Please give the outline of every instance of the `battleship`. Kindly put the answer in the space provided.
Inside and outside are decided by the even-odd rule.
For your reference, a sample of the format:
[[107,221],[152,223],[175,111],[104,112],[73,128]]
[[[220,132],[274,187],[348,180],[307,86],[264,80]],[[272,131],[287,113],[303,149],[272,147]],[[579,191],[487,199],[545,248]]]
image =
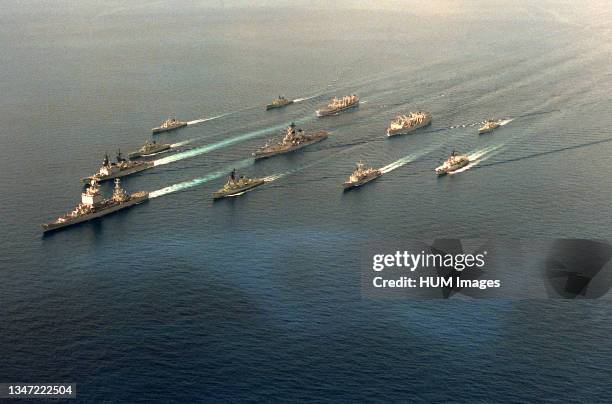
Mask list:
[[411,133],[416,130],[431,124],[432,117],[431,113],[419,111],[420,112],[412,112],[408,115],[399,115],[393,120],[392,120],[387,129],[387,134],[389,137]]
[[281,141],[275,144],[266,143],[264,146],[252,153],[256,160],[271,157],[276,155],[294,151],[323,140],[328,137],[328,132],[324,131],[320,131],[311,133],[307,133],[300,129],[296,130],[296,125],[292,122],[287,129],[285,135]]
[[359,98],[356,94],[339,98],[334,97],[327,106],[316,111],[316,115],[319,117],[333,115],[351,108],[359,106]]
[[88,183],[92,180],[95,180],[99,182],[121,177],[139,172],[154,166],[153,161],[142,161],[138,160],[132,161],[128,161],[122,157],[121,152],[119,151],[116,158],[117,162],[111,163],[109,160],[108,154],[106,154],[101,167],[97,173],[88,177],[82,178],[83,182]]
[[294,101],[293,100],[289,100],[284,97],[279,95],[279,97],[266,106],[266,110],[276,109],[277,108],[281,108],[294,103]]
[[165,120],[159,127],[156,127],[152,129],[152,133],[159,133],[174,130],[182,127],[187,126],[187,122],[181,121],[173,118]]
[[460,155],[453,151],[448,159],[440,166],[435,169],[435,173],[439,176],[446,175],[466,166],[470,163],[469,157],[466,155]]
[[137,158],[150,156],[155,154],[171,150],[172,146],[169,144],[159,144],[154,140],[151,142],[147,140],[143,146],[138,150],[133,152],[128,155],[129,159],[137,159]]
[[234,169],[231,174],[229,179],[225,185],[219,190],[213,193],[213,200],[236,196],[240,195],[249,190],[264,184],[265,180],[260,178],[250,179],[243,176],[237,177],[235,169]]
[[496,121],[490,120],[486,120],[488,121],[485,121],[483,126],[479,128],[478,133],[479,134],[483,134],[491,132],[500,126],[500,123]]
[[119,178],[115,179],[115,187],[111,198],[104,199],[100,191],[97,180],[91,180],[90,185],[81,195],[81,203],[78,204],[73,211],[69,212],[52,222],[42,225],[43,231],[45,233],[76,224],[95,219],[142,202],[148,200],[149,196],[149,192],[141,191],[129,194],[121,187]]
[[365,168],[364,164],[358,163],[355,170],[343,184],[345,191],[361,186],[381,176],[382,174],[381,170],[372,168]]

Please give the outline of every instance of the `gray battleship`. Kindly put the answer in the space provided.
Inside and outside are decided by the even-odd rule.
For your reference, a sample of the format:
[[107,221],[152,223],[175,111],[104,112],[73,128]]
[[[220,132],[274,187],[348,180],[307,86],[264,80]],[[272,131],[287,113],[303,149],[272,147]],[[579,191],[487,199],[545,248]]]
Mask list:
[[489,133],[496,129],[500,126],[500,123],[496,121],[490,120],[486,120],[488,121],[485,121],[483,126],[479,128],[478,133],[481,134]]
[[266,106],[266,110],[276,109],[277,108],[281,108],[294,103],[294,101],[292,100],[287,99],[283,96],[278,95],[280,96],[279,97]]
[[412,112],[408,115],[399,115],[393,120],[392,120],[387,129],[387,134],[389,137],[411,133],[416,130],[431,124],[432,117],[431,113],[419,111],[420,112]]
[[318,117],[333,115],[351,108],[359,106],[359,98],[356,94],[339,98],[334,97],[327,106],[320,109],[315,112]]
[[235,169],[233,170],[227,183],[219,190],[213,193],[213,199],[217,200],[223,198],[237,196],[249,190],[264,184],[265,180],[260,178],[250,179],[243,176],[237,177]]
[[440,166],[435,169],[435,173],[439,176],[445,175],[451,173],[460,169],[466,166],[470,163],[469,157],[466,155],[459,155],[453,150],[450,157]]
[[81,194],[81,203],[76,206],[74,210],[56,219],[55,221],[42,225],[43,232],[48,232],[93,219],[98,218],[145,201],[149,199],[149,193],[144,191],[128,194],[121,186],[118,177],[115,181],[115,187],[111,198],[104,199],[100,191],[97,181],[92,180],[89,187]]
[[159,133],[174,130],[182,127],[187,126],[187,122],[182,121],[172,118],[166,120],[158,127],[156,127],[152,129],[152,133]]
[[95,180],[99,182],[121,177],[139,172],[153,167],[154,163],[151,161],[129,161],[123,158],[120,151],[119,151],[116,158],[117,162],[111,163],[107,154],[106,154],[101,167],[97,173],[88,177],[82,178],[83,182],[88,183],[92,180]]
[[275,144],[270,145],[269,143],[252,153],[256,160],[266,158],[280,154],[291,152],[321,141],[328,137],[328,132],[324,131],[320,131],[311,133],[307,133],[300,129],[296,130],[295,124],[291,123],[287,129],[285,135],[281,141]]
[[380,169],[369,168],[365,168],[364,164],[358,163],[355,170],[343,184],[345,191],[361,186],[383,175]]
[[136,158],[151,156],[151,155],[171,150],[172,146],[169,144],[159,144],[154,140],[151,142],[147,140],[143,146],[138,150],[133,152],[128,155],[129,159],[138,159]]

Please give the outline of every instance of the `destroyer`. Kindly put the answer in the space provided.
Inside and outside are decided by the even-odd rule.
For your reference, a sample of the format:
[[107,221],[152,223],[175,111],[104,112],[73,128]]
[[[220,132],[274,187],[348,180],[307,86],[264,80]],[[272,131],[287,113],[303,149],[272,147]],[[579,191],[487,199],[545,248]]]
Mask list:
[[81,203],[76,206],[74,210],[58,218],[54,221],[43,225],[43,232],[48,232],[103,216],[134,205],[143,202],[149,198],[149,193],[144,191],[129,194],[121,187],[119,178],[115,180],[115,187],[111,198],[104,199],[100,191],[97,181],[91,179],[90,186],[81,195]]
[[135,159],[137,158],[151,156],[151,155],[167,151],[168,151],[173,147],[169,144],[159,144],[154,140],[151,142],[147,140],[143,146],[137,151],[133,152],[128,155],[129,159]]
[[483,126],[479,128],[478,132],[479,134],[483,134],[491,132],[500,126],[500,123],[496,121],[490,120],[486,120],[488,121],[485,121]]
[[387,129],[387,134],[389,137],[399,135],[407,134],[431,124],[432,117],[431,113],[419,111],[420,112],[412,112],[408,115],[399,115],[393,120],[392,120]]
[[253,153],[252,154],[256,160],[294,151],[323,140],[328,137],[328,132],[324,131],[320,131],[311,133],[307,133],[300,129],[296,131],[296,127],[294,123],[291,123],[287,129],[285,135],[281,141],[272,145],[268,143]]
[[284,97],[279,95],[279,97],[266,106],[266,110],[276,109],[277,108],[281,108],[294,103],[294,101],[293,100],[289,100]]
[[316,115],[319,117],[333,115],[351,108],[359,106],[359,98],[356,94],[339,98],[334,97],[327,106],[316,111]]
[[382,174],[381,170],[372,168],[371,167],[366,169],[362,163],[358,163],[355,170],[344,183],[344,190],[346,191],[358,187],[367,183],[381,176]]
[[245,192],[256,187],[264,184],[265,180],[260,178],[250,179],[243,176],[237,178],[235,169],[231,172],[230,178],[224,186],[219,190],[213,193],[213,199],[219,199],[223,198],[236,196],[240,195]]
[[152,129],[152,133],[159,133],[174,130],[182,127],[187,126],[187,122],[182,121],[172,118],[166,120],[158,127],[156,127]]
[[115,163],[111,163],[107,154],[106,154],[101,167],[97,173],[89,177],[82,178],[82,182],[89,183],[92,179],[100,182],[136,173],[153,167],[154,163],[151,161],[128,161],[122,157],[120,150],[117,155]]
[[469,157],[466,155],[459,155],[453,150],[450,157],[440,166],[435,169],[435,173],[439,176],[454,172],[455,171],[466,166],[470,163]]

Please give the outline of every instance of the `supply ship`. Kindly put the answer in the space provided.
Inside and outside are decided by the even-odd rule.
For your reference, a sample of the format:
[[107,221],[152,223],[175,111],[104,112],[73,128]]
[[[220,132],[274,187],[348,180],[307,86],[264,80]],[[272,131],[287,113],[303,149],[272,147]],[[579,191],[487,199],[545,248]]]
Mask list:
[[249,190],[264,184],[265,180],[260,178],[250,179],[243,176],[237,177],[235,169],[233,170],[227,183],[219,190],[213,193],[213,198],[214,200],[241,195],[243,193]]
[[144,191],[129,194],[120,186],[120,178],[115,179],[115,187],[111,198],[104,199],[100,191],[97,180],[92,180],[89,187],[81,195],[81,203],[76,206],[74,210],[56,219],[55,221],[42,225],[43,232],[48,232],[93,219],[98,218],[145,201],[149,199],[149,193]]
[[172,146],[169,144],[159,144],[154,140],[151,142],[147,140],[143,146],[139,149],[129,154],[128,157],[130,159],[138,159],[136,158],[151,156],[151,155],[171,150]]
[[111,163],[109,160],[108,154],[106,154],[101,167],[97,173],[88,177],[82,178],[83,182],[88,183],[92,180],[95,180],[99,182],[121,177],[139,172],[153,167],[154,163],[151,161],[142,161],[138,160],[132,161],[128,161],[122,157],[120,150],[117,155],[115,163]]
[[284,97],[279,95],[279,97],[266,106],[266,110],[276,109],[277,108],[281,108],[294,103],[294,101],[293,100],[289,100]]
[[152,131],[154,134],[173,130],[186,126],[187,126],[187,122],[182,121],[172,118],[166,120],[158,127],[153,128]]
[[496,129],[500,126],[500,123],[496,121],[490,120],[486,120],[488,121],[485,121],[483,126],[479,128],[478,133],[481,134],[489,133]]
[[333,115],[351,108],[359,106],[359,98],[356,94],[339,98],[334,97],[327,106],[316,111],[316,115],[319,117]]
[[453,151],[448,159],[440,166],[435,169],[435,173],[439,176],[446,175],[466,166],[470,163],[469,157],[466,155],[460,155]]
[[255,160],[271,157],[280,154],[291,152],[302,148],[321,141],[328,137],[328,132],[322,131],[307,133],[301,129],[296,130],[296,125],[292,122],[287,129],[285,135],[281,141],[272,145],[268,143],[251,154],[257,159]]
[[399,115],[393,120],[391,122],[387,129],[387,134],[389,137],[399,135],[407,134],[431,124],[432,117],[431,113],[419,111],[420,112],[412,112],[408,115]]
[[382,174],[381,170],[372,168],[365,168],[364,164],[358,163],[355,171],[351,174],[347,180],[343,185],[345,191],[361,186],[381,176]]

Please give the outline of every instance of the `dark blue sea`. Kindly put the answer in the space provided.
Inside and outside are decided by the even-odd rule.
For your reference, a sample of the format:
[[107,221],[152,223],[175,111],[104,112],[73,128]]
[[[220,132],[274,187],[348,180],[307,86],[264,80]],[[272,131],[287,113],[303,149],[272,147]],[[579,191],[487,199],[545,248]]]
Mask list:
[[[76,382],[78,402],[299,401],[609,402],[612,398],[612,305],[609,300],[421,300],[364,298],[361,293],[359,252],[369,240],[460,238],[550,239],[555,238],[612,239],[612,154],[612,10],[608,1],[438,1],[426,2],[337,3],[307,2],[251,5],[247,2],[15,2],[0,13],[0,346],[0,382]],[[155,137],[176,146],[179,151],[154,157],[157,167],[123,179],[127,191],[150,190],[154,198],[139,206],[43,237],[40,225],[72,209],[79,202],[82,177],[95,173],[105,153],[133,151],[151,136],[149,130],[170,116],[190,122],[187,127]],[[330,130],[330,138],[299,152],[254,163],[249,154],[293,122],[308,130]],[[213,203],[211,194],[223,185],[232,167],[248,177],[269,177],[275,180],[237,198]],[[397,114],[417,110],[432,111],[433,125],[410,136],[386,139],[385,127]],[[342,193],[342,184],[358,161],[388,170],[381,178],[354,192]],[[333,96],[360,95],[360,108],[320,120],[313,113]],[[460,173],[438,179],[432,171],[455,149],[475,161]],[[298,101],[287,108],[266,112],[263,107],[279,94]],[[478,124],[489,117],[505,123],[491,135],[477,136]]]

